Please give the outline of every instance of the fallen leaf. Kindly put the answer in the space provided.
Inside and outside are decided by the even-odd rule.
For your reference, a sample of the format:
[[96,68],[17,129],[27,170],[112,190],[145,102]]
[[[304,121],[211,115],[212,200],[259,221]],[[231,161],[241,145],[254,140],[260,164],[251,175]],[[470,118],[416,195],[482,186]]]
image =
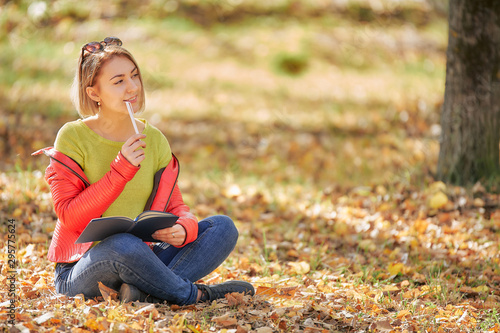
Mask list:
[[448,202],[448,197],[443,192],[439,191],[432,196],[429,202],[429,204],[430,208],[435,209],[440,209],[444,207]]
[[391,275],[394,276],[400,274],[405,274],[407,270],[407,269],[404,264],[400,263],[390,263],[387,270],[388,270]]
[[472,288],[472,292],[473,291],[477,293],[487,293],[489,291],[489,287],[485,285],[481,285],[483,286],[479,286]]
[[397,314],[396,318],[401,319],[405,317],[410,315],[411,313],[407,310],[402,310]]
[[274,332],[272,328],[268,327],[261,327],[256,330],[257,333],[272,333]]
[[310,266],[307,262],[301,261],[303,262],[289,262],[288,264],[291,268],[292,273],[294,273],[298,275],[303,275],[307,274],[310,270]]
[[446,187],[447,188],[445,183],[441,181],[437,181],[429,185],[429,190],[433,192],[442,191],[446,191]]
[[118,300],[118,292],[113,289],[106,286],[99,281],[98,284],[99,289],[102,296],[106,301],[110,299],[115,301]]
[[473,205],[476,207],[481,208],[479,207],[484,207],[485,205],[485,203],[483,199],[479,198],[475,198],[473,202]]
[[227,294],[226,293],[225,297],[228,302],[228,305],[231,306],[235,306],[246,303],[244,295],[242,293],[238,293],[234,292],[235,293]]
[[39,290],[44,290],[49,289],[49,287],[46,282],[45,278],[41,277],[35,284],[34,287]]
[[457,321],[458,325],[459,324],[463,321],[467,319],[468,315],[468,313],[466,309],[464,312]]
[[35,322],[40,325],[46,322],[55,316],[54,312],[48,312],[34,319]]
[[288,298],[293,298],[298,288],[298,286],[289,287],[281,288],[268,287],[262,286],[258,286],[257,289],[256,294],[261,296],[278,297]]
[[394,285],[387,285],[382,288],[383,293],[384,292],[395,292],[400,290],[401,289]]
[[130,324],[130,328],[132,328],[132,329],[141,331],[145,328],[143,327],[137,322],[133,322],[131,326]]
[[[19,323],[14,326],[20,333],[30,333],[30,329],[22,324],[23,323]],[[13,331],[15,330],[10,330]]]
[[382,320],[380,320],[372,324],[370,327],[373,330],[390,331],[394,329],[390,323],[390,320],[386,319]]
[[106,319],[101,317],[96,319],[92,318],[87,319],[84,325],[86,327],[92,330],[99,331],[106,331],[109,326],[109,324]]
[[213,317],[212,320],[215,323],[224,327],[232,326],[237,324],[237,319],[233,317],[231,317],[231,313],[229,312],[228,312],[223,315],[218,317]]

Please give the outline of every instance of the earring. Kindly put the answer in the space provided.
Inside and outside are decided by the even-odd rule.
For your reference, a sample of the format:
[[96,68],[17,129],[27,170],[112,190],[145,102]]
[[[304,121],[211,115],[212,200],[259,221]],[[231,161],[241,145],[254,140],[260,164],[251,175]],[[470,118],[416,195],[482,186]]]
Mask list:
[[101,103],[99,102],[97,102],[98,108],[98,113],[102,112],[101,111]]

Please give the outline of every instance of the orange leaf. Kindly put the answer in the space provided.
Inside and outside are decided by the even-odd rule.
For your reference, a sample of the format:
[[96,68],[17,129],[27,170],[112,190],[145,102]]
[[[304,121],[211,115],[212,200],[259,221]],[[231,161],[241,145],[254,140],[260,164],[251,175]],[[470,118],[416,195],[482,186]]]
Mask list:
[[110,297],[111,299],[112,300],[117,300],[118,298],[118,292],[106,286],[99,281],[98,284],[99,289],[103,298],[107,301]]
[[259,286],[257,289],[256,294],[258,295],[265,296],[274,297],[293,298],[295,295],[296,291],[298,287],[297,286],[282,288],[278,288]]
[[227,299],[229,307],[230,306],[234,306],[242,304],[245,304],[246,302],[242,293],[238,293],[234,292],[230,294],[226,294],[225,297]]
[[92,318],[90,318],[85,322],[84,326],[92,330],[101,331],[107,330],[109,323],[103,318],[98,318],[97,320]]
[[396,317],[399,319],[401,319],[405,317],[410,315],[410,312],[407,310],[401,310],[397,315]]
[[49,289],[49,287],[46,282],[45,278],[41,277],[36,283],[34,286],[36,289],[43,290]]

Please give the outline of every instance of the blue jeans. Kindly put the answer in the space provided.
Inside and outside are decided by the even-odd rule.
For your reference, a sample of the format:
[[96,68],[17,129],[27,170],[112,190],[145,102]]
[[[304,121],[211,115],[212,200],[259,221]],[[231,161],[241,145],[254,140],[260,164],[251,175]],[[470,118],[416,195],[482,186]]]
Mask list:
[[85,253],[81,259],[75,263],[63,264],[58,264],[55,271],[55,286],[57,292],[70,296],[82,294],[89,299],[101,295],[98,286],[98,281],[117,291],[123,283],[131,284],[148,294],[175,304],[184,305],[196,303],[198,289],[193,283],[215,270],[223,262],[235,247],[238,236],[238,232],[232,220],[228,216],[218,215],[199,221],[198,238],[180,249],[165,243],[160,243],[151,248],[140,239],[130,234],[124,233],[111,236],[102,241]]

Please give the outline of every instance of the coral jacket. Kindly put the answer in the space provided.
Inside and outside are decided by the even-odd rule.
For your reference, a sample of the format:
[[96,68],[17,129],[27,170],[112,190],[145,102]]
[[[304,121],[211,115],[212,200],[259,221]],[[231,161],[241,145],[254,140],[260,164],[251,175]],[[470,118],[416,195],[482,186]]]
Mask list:
[[[45,172],[45,176],[50,188],[56,213],[58,218],[48,253],[48,259],[53,262],[65,263],[78,261],[93,243],[74,244],[77,239],[91,219],[100,217],[121,193],[127,182],[131,180],[140,168],[129,163],[120,152],[110,166],[110,170],[98,181],[91,185],[80,166],[69,157],[51,147],[33,153],[32,155],[44,154],[50,157],[50,163]],[[182,225],[186,231],[186,238],[181,247],[195,240],[198,233],[198,222],[195,216],[191,214],[188,206],[184,204],[177,182],[179,171],[179,164],[177,158],[172,154],[171,162],[155,174],[153,190],[148,200],[144,210],[152,210],[169,212],[180,217],[176,222]]]

